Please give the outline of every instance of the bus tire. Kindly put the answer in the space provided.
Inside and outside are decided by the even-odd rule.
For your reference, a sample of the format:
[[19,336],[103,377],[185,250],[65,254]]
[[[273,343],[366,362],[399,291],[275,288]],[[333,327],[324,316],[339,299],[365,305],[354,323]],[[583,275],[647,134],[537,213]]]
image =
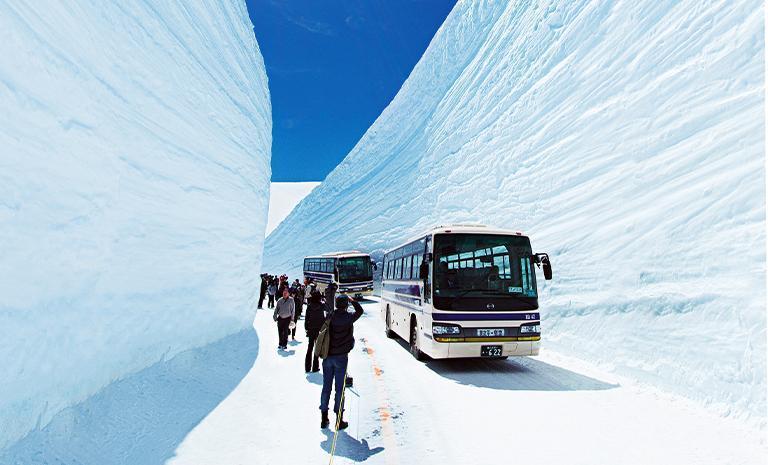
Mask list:
[[385,334],[388,338],[393,339],[396,337],[396,333],[391,329],[391,314],[389,306],[387,304],[386,311],[385,333]]
[[416,318],[412,316],[411,321],[410,338],[410,351],[416,360],[420,361],[424,361],[426,358],[424,353],[419,349],[418,344],[418,326],[416,320]]

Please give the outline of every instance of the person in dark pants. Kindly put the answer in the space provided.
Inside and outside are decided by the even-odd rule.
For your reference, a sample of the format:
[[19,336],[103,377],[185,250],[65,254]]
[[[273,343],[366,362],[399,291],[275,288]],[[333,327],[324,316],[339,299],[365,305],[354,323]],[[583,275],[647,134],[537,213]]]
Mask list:
[[318,358],[313,356],[314,349],[314,345],[321,327],[330,309],[327,309],[325,304],[322,301],[322,295],[317,291],[313,291],[310,295],[307,305],[305,320],[305,328],[308,339],[308,345],[305,360],[305,372],[316,372],[320,371]]
[[295,336],[298,325],[298,322],[302,314],[304,302],[304,289],[299,283],[296,288],[292,288],[292,291],[295,304],[295,312],[294,321],[295,325],[291,333],[292,340],[295,340]]
[[276,281],[274,278],[268,285],[267,289],[268,301],[268,308],[274,308],[275,300],[275,295],[277,291],[277,286]]
[[[328,410],[332,385],[335,383],[334,413],[336,413],[338,429],[345,429],[349,424],[343,420],[343,408],[341,399],[344,386],[348,362],[348,355],[354,346],[353,324],[362,316],[363,310],[359,303],[349,299],[346,295],[335,296],[338,285],[332,283],[326,290],[326,303],[335,302],[336,309],[331,313],[328,333],[329,337],[329,347],[328,356],[322,361],[323,379],[320,407],[321,413],[321,429],[329,426]],[[349,313],[348,308],[351,303],[354,309],[354,313]]]
[[262,309],[264,300],[265,299],[268,286],[268,274],[261,274],[260,294],[258,304],[258,309]]
[[283,290],[283,296],[276,303],[273,318],[277,323],[279,338],[279,349],[286,349],[288,342],[288,336],[290,332],[289,326],[294,317],[295,311],[294,300],[289,295],[288,289],[287,288]]

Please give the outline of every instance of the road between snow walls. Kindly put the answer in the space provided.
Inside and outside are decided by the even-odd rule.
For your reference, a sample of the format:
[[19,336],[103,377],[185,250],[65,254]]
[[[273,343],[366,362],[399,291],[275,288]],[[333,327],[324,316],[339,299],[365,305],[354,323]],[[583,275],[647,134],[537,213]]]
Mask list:
[[517,2],[459,1],[394,99],[339,166],[266,239],[263,270],[299,275],[304,256],[340,250],[364,250],[381,260],[382,253],[437,224],[479,223],[528,233],[535,252],[549,252],[555,271],[554,280],[539,283],[539,300],[546,347],[591,362],[617,374],[687,397],[726,417],[744,418],[761,428],[766,428],[766,388],[764,6],[760,0],[658,2],[577,0]]

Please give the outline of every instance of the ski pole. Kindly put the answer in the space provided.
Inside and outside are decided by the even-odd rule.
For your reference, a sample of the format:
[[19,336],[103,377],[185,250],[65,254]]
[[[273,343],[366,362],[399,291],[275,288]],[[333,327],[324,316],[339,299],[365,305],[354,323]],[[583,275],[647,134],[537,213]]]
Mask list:
[[337,412],[336,426],[336,430],[334,433],[334,437],[331,448],[329,465],[333,464],[334,457],[340,422],[343,415],[344,399],[345,398],[346,376],[348,364],[345,368],[344,377],[343,379],[342,390],[339,408],[339,412]]

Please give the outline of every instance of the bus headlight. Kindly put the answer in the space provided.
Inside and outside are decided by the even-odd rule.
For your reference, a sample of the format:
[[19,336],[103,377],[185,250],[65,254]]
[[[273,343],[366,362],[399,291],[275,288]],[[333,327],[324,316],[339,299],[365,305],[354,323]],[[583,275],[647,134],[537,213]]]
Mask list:
[[461,333],[461,327],[456,325],[440,324],[433,324],[433,335],[457,335]]
[[520,329],[520,334],[540,334],[540,326],[541,325],[538,324],[534,325],[529,325],[521,326]]

